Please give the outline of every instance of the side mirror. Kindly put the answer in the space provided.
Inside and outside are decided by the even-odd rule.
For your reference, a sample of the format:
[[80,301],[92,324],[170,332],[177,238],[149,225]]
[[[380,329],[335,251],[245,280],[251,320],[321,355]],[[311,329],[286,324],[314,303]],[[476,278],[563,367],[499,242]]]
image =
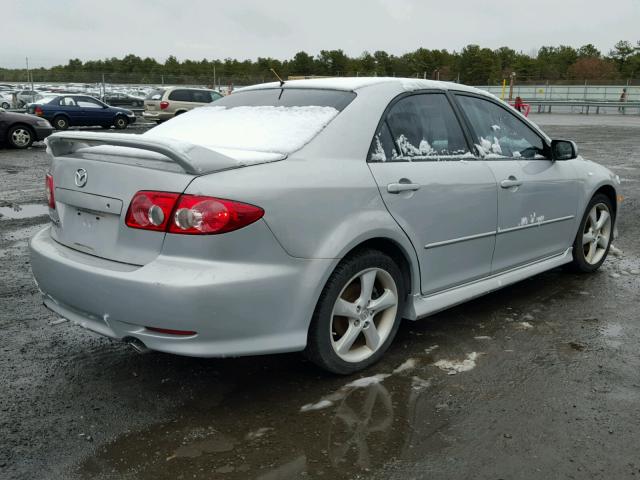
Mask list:
[[562,140],[552,140],[551,147],[552,159],[560,161],[561,160],[569,160],[577,158],[578,152],[577,146],[574,141]]

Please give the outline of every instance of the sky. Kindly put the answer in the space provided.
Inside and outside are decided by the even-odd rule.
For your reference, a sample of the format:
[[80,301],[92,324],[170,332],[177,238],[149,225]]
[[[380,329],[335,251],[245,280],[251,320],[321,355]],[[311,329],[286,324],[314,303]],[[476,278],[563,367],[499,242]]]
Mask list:
[[79,0],[27,0],[6,2],[0,9],[0,22],[3,31],[0,46],[0,68],[22,68],[27,56],[32,66],[49,66],[66,63],[71,57],[84,60],[123,56],[130,53],[163,61],[171,54],[182,60],[271,57],[285,60],[302,50],[314,55],[323,49],[343,49],[349,56],[357,56],[366,51],[384,50],[394,54],[402,54],[420,48],[458,50],[471,43],[494,49],[504,45],[529,54],[544,45],[570,45],[576,48],[590,42],[606,54],[618,40],[625,39],[635,43],[640,40],[640,0],[519,0],[492,2],[477,0],[326,0],[314,2],[299,0],[111,0],[101,1]]

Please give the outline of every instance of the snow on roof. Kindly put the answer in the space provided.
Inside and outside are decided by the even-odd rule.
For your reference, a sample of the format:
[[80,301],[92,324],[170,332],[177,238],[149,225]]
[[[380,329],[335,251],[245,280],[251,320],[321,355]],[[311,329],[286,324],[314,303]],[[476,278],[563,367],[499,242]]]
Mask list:
[[[290,80],[285,82],[285,88],[307,88],[330,89],[352,91],[375,85],[384,84],[396,84],[406,91],[410,91],[422,89],[455,90],[467,91],[486,95],[490,95],[485,91],[462,84],[458,83],[411,78],[387,77],[331,77],[327,78],[318,78],[298,80]],[[271,88],[280,88],[280,82],[268,82],[270,83],[259,84],[237,89],[236,91],[251,90]]]

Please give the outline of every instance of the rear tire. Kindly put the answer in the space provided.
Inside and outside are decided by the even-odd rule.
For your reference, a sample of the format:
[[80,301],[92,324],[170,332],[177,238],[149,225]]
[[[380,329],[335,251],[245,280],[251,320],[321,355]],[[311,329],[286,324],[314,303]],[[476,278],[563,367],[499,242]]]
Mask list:
[[310,325],[305,355],[313,362],[324,369],[337,374],[346,375],[362,370],[375,363],[381,358],[393,340],[399,327],[405,302],[406,291],[401,270],[392,258],[377,250],[364,250],[342,260],[330,277],[325,286],[318,302]]
[[589,273],[596,271],[606,259],[612,242],[615,217],[611,200],[605,194],[596,194],[588,204],[580,224],[573,246],[573,260],[569,265],[571,269],[578,272]]
[[7,140],[10,145],[14,148],[19,149],[25,149],[29,147],[33,144],[34,139],[34,135],[33,131],[29,128],[23,125],[17,125],[10,128],[7,135]]
[[6,102],[4,102],[1,104],[1,108],[5,109],[6,110],[10,109],[10,104]]
[[122,130],[127,128],[128,124],[129,123],[127,118],[122,116],[117,116],[114,121],[114,127],[118,130]]
[[67,130],[69,126],[69,123],[67,118],[63,116],[56,116],[53,120],[53,125],[55,129],[60,130]]

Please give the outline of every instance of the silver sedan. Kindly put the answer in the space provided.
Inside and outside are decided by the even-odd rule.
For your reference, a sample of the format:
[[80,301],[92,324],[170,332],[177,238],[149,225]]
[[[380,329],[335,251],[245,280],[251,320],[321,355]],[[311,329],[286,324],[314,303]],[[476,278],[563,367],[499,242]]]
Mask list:
[[554,140],[506,104],[483,91],[456,84],[409,79],[343,78],[295,81],[246,87],[212,104],[186,113],[141,135],[59,132],[47,140],[52,163],[46,180],[52,223],[30,241],[33,271],[48,308],[90,330],[149,349],[201,357],[232,356],[303,350],[317,365],[342,375],[357,371],[377,362],[393,340],[402,318],[414,320],[566,263],[583,272],[594,272],[605,261],[613,236],[618,207],[618,178],[607,169],[580,157],[573,141]]

